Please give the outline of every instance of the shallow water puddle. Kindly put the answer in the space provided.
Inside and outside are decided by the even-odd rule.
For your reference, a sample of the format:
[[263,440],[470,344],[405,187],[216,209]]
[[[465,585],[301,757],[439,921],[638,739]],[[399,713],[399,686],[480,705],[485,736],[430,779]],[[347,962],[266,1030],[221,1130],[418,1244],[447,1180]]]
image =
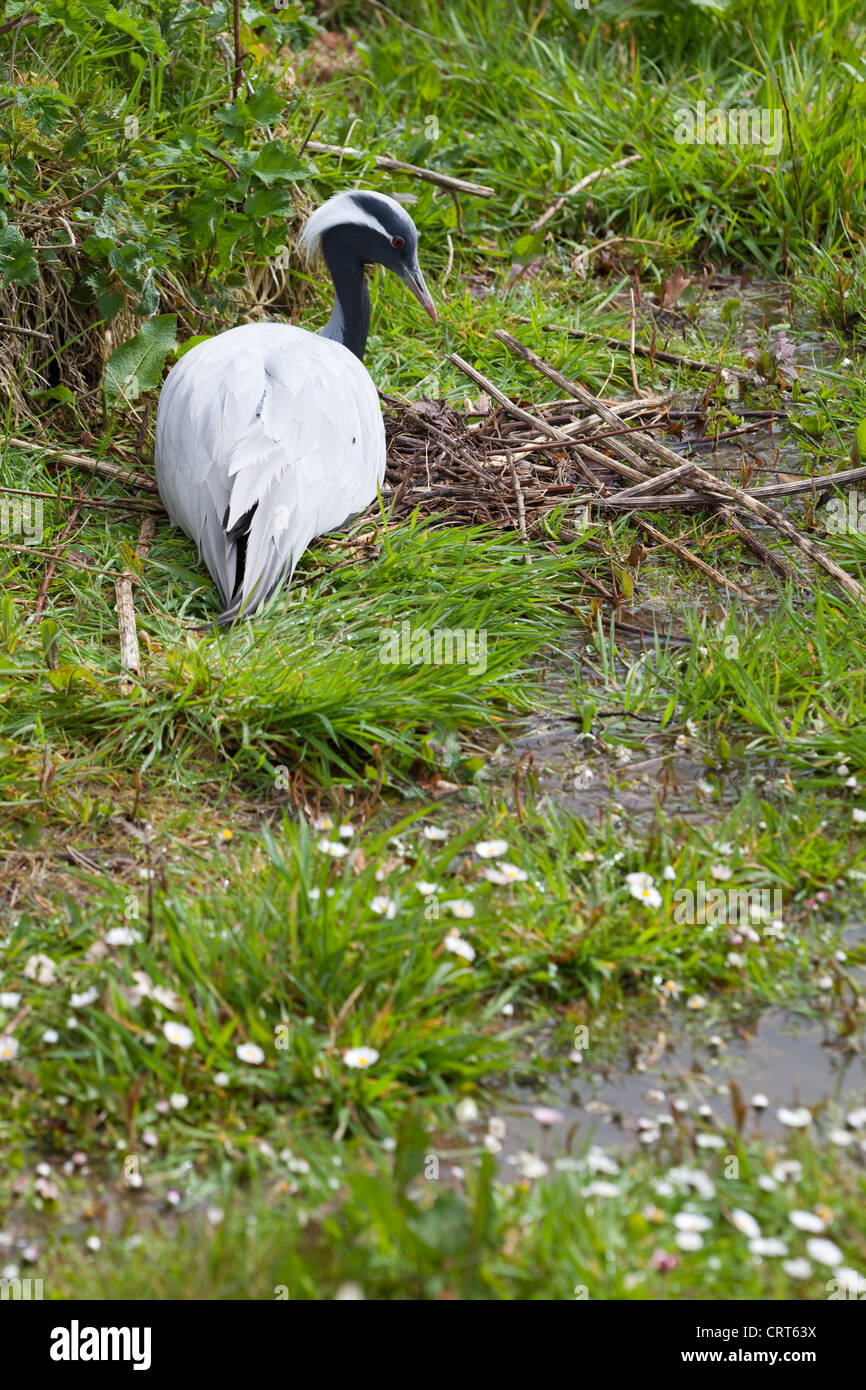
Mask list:
[[[693,1042],[684,1037],[669,1037],[660,1029],[632,1053],[628,1069],[615,1067],[599,1073],[585,1059],[570,1083],[551,1086],[549,1103],[563,1117],[545,1134],[532,1112],[538,1106],[506,1101],[500,1111],[507,1119],[508,1151],[537,1148],[543,1136],[544,1152],[553,1154],[573,1145],[578,1151],[588,1142],[621,1149],[634,1146],[643,1134],[653,1138],[683,1130],[711,1136],[734,1121],[729,1083],[734,1081],[749,1109],[744,1129],[745,1137],[782,1135],[786,1128],[777,1111],[805,1107],[829,1123],[838,1123],[844,1110],[866,1103],[866,1057],[857,1048],[857,1039],[832,1039],[829,1026],[776,1008],[740,1025],[737,1032],[720,1035],[715,1046],[706,1037]],[[754,1096],[767,1098],[759,1109],[749,1104]]]
[[673,752],[673,736],[646,747],[634,747],[621,753],[599,748],[595,742],[581,738],[574,721],[548,720],[515,739],[512,748],[491,758],[493,770],[499,761],[511,771],[522,756],[524,769],[533,775],[539,795],[548,795],[560,808],[590,823],[600,823],[611,810],[620,817],[653,815],[658,804],[667,815],[687,814],[692,821],[715,819],[723,807],[734,802],[736,789],[733,776],[724,799],[716,795],[716,788],[708,783],[704,760]]

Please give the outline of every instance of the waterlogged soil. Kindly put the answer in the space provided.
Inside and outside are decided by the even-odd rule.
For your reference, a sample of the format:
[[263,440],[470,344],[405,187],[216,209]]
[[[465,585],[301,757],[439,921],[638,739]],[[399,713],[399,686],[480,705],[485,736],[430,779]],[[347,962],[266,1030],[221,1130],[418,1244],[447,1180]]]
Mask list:
[[[645,1030],[645,1037],[604,1068],[593,1065],[591,1047],[580,1064],[571,1063],[571,1075],[557,1080],[545,1091],[544,1104],[553,1107],[563,1118],[545,1130],[532,1115],[539,1101],[526,1102],[513,1087],[504,1097],[497,1112],[506,1119],[507,1139],[501,1160],[508,1166],[520,1150],[537,1150],[542,1141],[547,1155],[582,1150],[591,1142],[608,1149],[627,1150],[641,1142],[641,1133],[657,1142],[657,1135],[713,1135],[734,1122],[732,1081],[748,1107],[744,1135],[780,1136],[786,1128],[778,1112],[805,1106],[812,1112],[814,1122],[831,1128],[849,1110],[866,1104],[866,1038],[863,1031],[843,1038],[827,1021],[808,1019],[778,1008],[717,1031],[691,1036],[671,1029],[663,1018]],[[760,1109],[749,1104],[753,1097],[766,1098]]]
[[654,816],[681,816],[696,824],[712,821],[736,801],[743,784],[740,774],[726,776],[723,782],[709,779],[704,757],[674,752],[675,737],[654,741],[654,746],[626,749],[624,744],[616,745],[616,751],[602,739],[584,738],[573,721],[551,719],[534,725],[531,731],[517,737],[510,748],[496,751],[488,765],[494,780],[505,781],[520,764],[522,779],[530,780],[538,798],[547,797],[566,811],[589,824],[602,824],[609,816],[635,823]]
[[[685,748],[672,737],[658,735],[634,716],[594,721],[592,735],[581,735],[579,722],[572,717],[565,673],[546,673],[545,686],[553,694],[548,707],[523,720],[510,743],[490,755],[486,774],[501,791],[521,783],[591,824],[611,815],[639,823],[655,816],[681,816],[694,823],[707,823],[734,804],[747,781],[772,783],[782,770],[774,759],[760,758],[760,766],[722,772],[691,738]],[[660,346],[668,332],[694,342],[693,326],[699,327],[709,347],[692,349],[701,358],[730,334],[731,301],[736,301],[735,318],[738,344],[749,361],[769,352],[783,379],[806,381],[818,371],[836,370],[844,379],[844,349],[791,311],[791,290],[786,284],[733,275],[685,288],[676,308],[659,312]],[[653,650],[657,639],[667,648],[688,644],[685,615],[698,605],[705,618],[722,621],[734,598],[708,585],[699,596],[663,571],[661,575],[638,569],[634,602],[617,614],[614,630],[618,651],[634,655]],[[807,475],[802,449],[782,417],[750,433],[698,451],[702,465],[736,482],[748,476],[751,487],[776,482],[778,473]],[[754,613],[769,614],[777,602],[778,588],[766,569],[744,554],[733,578],[755,598]],[[597,683],[598,654],[590,636],[576,643],[573,659],[586,693],[597,697],[600,711],[608,704]],[[727,383],[732,411],[747,387],[734,376]],[[686,451],[701,432],[696,419],[676,447]],[[776,510],[799,506],[786,498],[768,499]],[[752,526],[767,542],[777,537],[772,528]],[[697,398],[680,396],[676,403],[685,410],[695,407]],[[625,676],[625,659],[614,656],[614,675]]]

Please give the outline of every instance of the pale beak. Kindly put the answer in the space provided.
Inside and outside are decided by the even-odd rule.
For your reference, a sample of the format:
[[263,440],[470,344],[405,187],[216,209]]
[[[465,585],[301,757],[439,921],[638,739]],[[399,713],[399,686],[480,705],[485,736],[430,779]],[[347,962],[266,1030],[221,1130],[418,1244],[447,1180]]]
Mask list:
[[432,298],[426,286],[421,270],[416,263],[411,269],[404,272],[401,277],[409,290],[428,314],[434,323],[438,323],[438,314]]

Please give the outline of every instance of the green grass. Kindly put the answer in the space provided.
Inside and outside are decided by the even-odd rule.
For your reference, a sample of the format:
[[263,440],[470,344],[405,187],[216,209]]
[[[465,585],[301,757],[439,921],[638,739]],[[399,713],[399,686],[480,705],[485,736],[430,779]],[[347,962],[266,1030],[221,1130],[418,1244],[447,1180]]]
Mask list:
[[[847,1283],[866,1255],[859,1220],[863,1177],[830,1145],[813,1138],[774,1147],[745,1143],[731,1130],[726,1136],[728,1149],[701,1166],[690,1159],[688,1137],[653,1163],[640,1156],[596,1178],[592,1156],[565,1159],[542,1180],[506,1186],[492,1177],[492,1159],[486,1154],[465,1193],[449,1186],[450,1162],[433,1178],[429,1138],[410,1129],[395,1161],[371,1156],[349,1177],[327,1162],[327,1152],[305,1174],[274,1180],[290,1159],[274,1165],[237,1210],[214,1207],[197,1213],[174,1234],[172,1212],[150,1215],[144,1240],[125,1234],[110,1237],[96,1253],[72,1247],[44,1265],[45,1297],[76,1298],[85,1287],[93,1297],[297,1300],[359,1297],[390,1300],[461,1298],[488,1300],[681,1299],[762,1299],[847,1297]],[[755,1221],[764,1237],[783,1241],[789,1259],[803,1261],[810,1237],[791,1223],[790,1212],[820,1211],[845,1263],[836,1269],[805,1261],[811,1272],[789,1279],[779,1258],[755,1258],[749,1238],[734,1222]],[[705,1219],[700,1251],[684,1251],[678,1244],[674,1216]],[[292,1188],[292,1203],[279,1209],[265,1195],[270,1183],[279,1191]],[[471,1164],[474,1147],[465,1140],[455,1156]],[[606,1195],[593,1195],[593,1182],[609,1185]],[[759,1177],[776,1184],[769,1193],[757,1186]]]
[[[214,591],[187,541],[161,521],[145,564],[132,555],[141,519],[132,488],[64,468],[37,451],[2,448],[2,485],[46,494],[41,544],[4,549],[0,627],[0,838],[6,869],[0,941],[0,1262],[43,1277],[47,1297],[332,1298],[356,1284],[368,1298],[821,1299],[834,1272],[814,1258],[802,1280],[730,1223],[740,1209],[799,1258],[807,1241],[788,1212],[818,1208],[846,1269],[865,1273],[861,1137],[842,1148],[830,1137],[845,1115],[834,1101],[780,1140],[693,1113],[608,1171],[559,1130],[532,1141],[548,1171],[493,1162],[483,1131],[519,1076],[533,1100],[572,1084],[575,1028],[589,1029],[588,1063],[622,1070],[637,1029],[703,1040],[773,1006],[822,1020],[831,1039],[857,1041],[862,1031],[863,908],[866,763],[863,614],[815,569],[793,590],[752,569],[723,523],[704,514],[649,518],[755,594],[755,606],[730,599],[621,518],[575,535],[566,507],[526,544],[513,534],[375,514],[307,552],[291,590],[237,632],[196,631],[217,613]],[[29,400],[48,444],[130,456],[143,404],[101,418],[97,338],[110,324],[121,339],[157,310],[175,312],[179,340],[247,316],[262,285],[276,287],[270,311],[320,325],[328,289],[279,252],[294,237],[301,205],[355,182],[415,195],[423,265],[443,314],[434,328],[397,284],[376,275],[368,365],[382,391],[461,403],[478,395],[447,358],[456,350],[524,403],[556,394],[491,335],[501,325],[595,392],[633,394],[629,359],[567,329],[629,337],[629,289],[635,289],[638,340],[757,371],[742,387],[639,358],[639,385],[706,395],[710,424],[732,428],[749,405],[784,406],[804,470],[845,468],[866,401],[856,342],[863,316],[862,14],[853,0],[835,0],[817,21],[806,1],[597,5],[427,4],[376,12],[347,3],[316,19],[299,4],[244,31],[258,103],[234,104],[213,41],[226,11],[127,2],[132,33],[88,0],[65,29],[55,0],[35,0],[25,79],[0,93],[7,227],[0,227],[3,310],[28,323],[38,285],[68,296],[83,338],[62,324],[50,394]],[[698,101],[790,113],[776,162],[758,148],[677,145],[674,112]],[[319,106],[317,135],[492,185],[493,199],[460,198],[365,163],[297,152]],[[403,625],[486,633],[484,665],[383,661],[384,640]],[[682,920],[680,893],[699,886],[782,895],[781,925]],[[827,507],[810,498],[787,513],[863,582],[863,533],[834,530]],[[130,694],[121,694],[114,580],[132,570],[143,666]],[[793,340],[820,338],[839,363],[786,384],[771,357],[778,317]],[[359,25],[355,54],[314,85],[311,41],[319,26]],[[80,249],[62,268],[30,218],[61,200]],[[737,266],[782,279],[766,309],[735,283],[707,292],[701,276]],[[34,597],[71,510],[65,499],[84,486],[86,499],[35,624]],[[568,200],[540,236],[530,226],[559,193],[629,151],[641,156]],[[652,298],[678,263],[697,281],[672,314],[660,314]],[[685,1208],[710,1219],[700,1250],[679,1246],[672,1217]],[[638,901],[626,876],[650,874],[661,904]],[[7,369],[32,391],[27,343]],[[505,839],[509,872],[474,847]],[[803,1172],[760,1184],[781,1159],[799,1160]],[[600,605],[586,575],[618,591],[616,609]],[[366,1070],[345,1062],[358,1047],[379,1054]],[[140,134],[121,144],[117,125],[133,114]],[[299,78],[279,83],[292,53]]]

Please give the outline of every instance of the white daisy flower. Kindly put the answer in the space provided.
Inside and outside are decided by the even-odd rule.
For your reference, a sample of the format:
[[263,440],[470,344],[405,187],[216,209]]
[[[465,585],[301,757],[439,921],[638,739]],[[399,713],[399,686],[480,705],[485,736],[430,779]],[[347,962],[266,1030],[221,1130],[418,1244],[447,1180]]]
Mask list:
[[811,1123],[812,1117],[811,1113],[804,1105],[795,1109],[781,1108],[776,1112],[778,1120],[787,1127],[794,1128],[805,1128]]
[[692,1252],[700,1250],[704,1245],[703,1237],[699,1232],[690,1230],[680,1230],[676,1232],[675,1240],[677,1245],[685,1251]]
[[828,1134],[828,1140],[832,1143],[840,1147],[849,1145],[855,1142],[853,1134],[849,1130],[836,1127],[830,1130]]
[[142,940],[142,934],[134,929],[129,927],[117,927],[109,930],[104,939],[107,945],[114,946],[131,945]]
[[356,1069],[367,1069],[377,1061],[380,1055],[377,1050],[369,1047],[360,1046],[346,1051],[343,1055],[343,1061],[346,1066]]
[[840,1264],[843,1259],[842,1252],[836,1244],[828,1239],[820,1237],[812,1237],[806,1243],[807,1254],[816,1262],[832,1268]]
[[761,1238],[760,1228],[756,1220],[748,1213],[741,1209],[733,1209],[729,1216],[731,1223],[740,1233],[751,1239]]
[[470,1098],[464,1098],[459,1102],[455,1108],[455,1115],[458,1123],[462,1125],[469,1125],[477,1122],[479,1115],[478,1107],[475,1101]]
[[265,1060],[265,1053],[261,1047],[253,1043],[241,1043],[236,1048],[236,1055],[239,1060],[247,1064],[258,1066]]
[[799,1280],[809,1278],[812,1272],[812,1267],[808,1260],[802,1257],[798,1257],[793,1259],[787,1260],[783,1263],[782,1268],[787,1275],[791,1278]]
[[801,1230],[815,1234],[822,1233],[825,1229],[825,1223],[823,1219],[812,1212],[801,1210],[794,1210],[789,1213],[789,1220],[796,1227]]
[[595,1180],[583,1189],[583,1197],[591,1197],[595,1196],[605,1198],[611,1198],[619,1196],[621,1191],[619,1187],[615,1184],[601,1180]]
[[422,828],[422,833],[428,841],[445,841],[448,837],[448,832],[434,825],[427,825]]
[[189,1097],[183,1093],[178,1092],[170,1094],[169,1103],[172,1109],[177,1111],[181,1111],[188,1107],[189,1103]]
[[673,882],[676,877],[675,869],[670,865],[666,865],[663,870],[662,876],[665,881]]
[[846,1118],[848,1125],[853,1129],[858,1130],[866,1126],[866,1107],[861,1107],[849,1113]]
[[340,840],[333,841],[326,838],[321,838],[317,844],[317,850],[334,858],[339,858],[347,856],[351,851],[349,847]]
[[346,1282],[339,1286],[334,1296],[334,1301],[365,1301],[365,1295],[362,1288],[358,1284],[351,1282]]
[[396,905],[391,898],[380,894],[372,899],[370,905],[371,910],[377,915],[384,916],[387,920],[391,920],[395,917],[396,911]]
[[162,1031],[168,1042],[183,1049],[189,1048],[194,1043],[194,1033],[189,1027],[174,1021],[168,1021],[163,1024]]
[[439,889],[439,885],[434,883],[429,882],[422,880],[415,885],[417,890],[425,897],[435,894]]
[[468,919],[474,917],[475,913],[474,906],[469,900],[448,900],[442,905],[449,909],[455,917],[462,919]]
[[544,1177],[548,1171],[548,1166],[545,1161],[538,1156],[527,1151],[520,1151],[517,1156],[517,1165],[525,1178],[534,1179]]
[[21,998],[20,992],[5,991],[0,993],[0,1008],[12,1010],[16,1008],[20,1002]]
[[675,1213],[673,1220],[674,1226],[679,1230],[701,1232],[708,1230],[713,1222],[705,1215],[688,1211]]
[[459,934],[451,933],[444,938],[443,945],[445,949],[459,956],[470,963],[474,961],[476,954],[475,949],[463,938]]
[[499,886],[504,886],[510,883],[527,881],[528,873],[521,868],[505,860],[500,860],[495,867],[486,868],[485,875],[487,880]]
[[59,1041],[59,1034],[56,1030],[49,1028],[44,1031],[41,1038],[41,1041],[49,1045],[53,1045]]
[[484,859],[493,859],[500,858],[507,854],[509,849],[508,841],[501,839],[495,839],[495,840],[483,841],[476,844],[475,851],[478,856]]
[[506,1133],[506,1123],[501,1117],[493,1116],[488,1119],[488,1129],[489,1133],[498,1139],[504,1138]]
[[596,1173],[602,1172],[613,1176],[620,1172],[620,1165],[601,1148],[594,1145],[589,1148],[587,1156],[587,1165],[591,1172]]
[[19,1048],[18,1040],[13,1035],[0,1035],[0,1061],[8,1061],[13,1060],[18,1056]]
[[862,824],[866,823],[866,810],[856,807],[852,809],[852,816],[854,824]]
[[55,981],[56,967],[54,961],[45,954],[39,953],[29,957],[25,963],[24,970],[25,977],[40,984],[49,985]]
[[153,1000],[169,1010],[175,1012],[180,1010],[182,1006],[182,1001],[177,993],[165,986],[157,985],[152,988],[151,993]]
[[552,1126],[561,1123],[564,1117],[561,1111],[549,1106],[539,1105],[534,1108],[532,1112],[533,1117],[537,1123],[545,1127]]
[[84,1008],[95,1002],[98,998],[99,992],[96,987],[92,987],[78,994],[73,993],[70,998],[70,1005],[72,1009]]
[[757,1110],[762,1110],[768,1107],[769,1103],[768,1097],[763,1093],[758,1092],[754,1094],[750,1099],[749,1103],[751,1107]]
[[802,1176],[802,1163],[798,1160],[783,1160],[776,1164],[772,1170],[772,1175],[777,1182],[784,1183],[790,1180],[794,1182],[798,1181]]
[[628,874],[625,880],[631,895],[648,906],[658,908],[662,903],[662,899],[649,874],[639,872]]
[[782,1257],[788,1255],[788,1247],[785,1242],[777,1238],[770,1238],[758,1237],[749,1241],[749,1249],[752,1254],[767,1257]]

